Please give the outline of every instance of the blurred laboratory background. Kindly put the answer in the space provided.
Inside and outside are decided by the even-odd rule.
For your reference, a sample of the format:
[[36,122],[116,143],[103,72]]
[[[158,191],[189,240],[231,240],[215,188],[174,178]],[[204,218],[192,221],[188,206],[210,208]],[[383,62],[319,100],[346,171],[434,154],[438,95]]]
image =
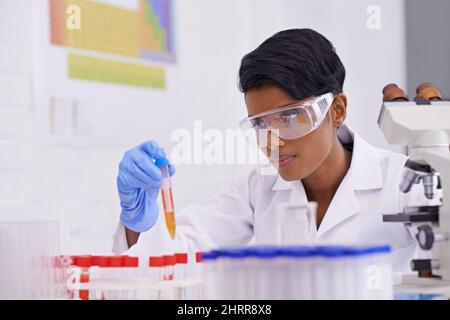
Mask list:
[[[446,0],[205,0],[97,0],[0,0],[0,219],[61,219],[64,223],[66,241],[61,249],[65,253],[106,253],[111,251],[113,233],[118,221],[120,209],[116,186],[118,164],[126,150],[146,140],[156,140],[169,152],[176,142],[172,134],[176,129],[185,128],[194,136],[194,128],[200,121],[202,130],[213,129],[223,130],[236,128],[239,121],[247,115],[243,96],[237,88],[237,73],[241,58],[275,32],[290,28],[313,28],[332,41],[347,70],[345,89],[349,104],[348,123],[373,145],[401,151],[398,147],[388,146],[377,124],[382,98],[381,90],[387,83],[394,82],[407,89],[412,96],[416,87],[424,78],[440,88],[444,96],[450,96],[450,44],[448,40],[450,2]],[[175,206],[180,209],[191,203],[205,203],[223,186],[228,178],[246,170],[247,165],[193,164],[178,164],[174,182]],[[81,28],[77,34],[62,31],[61,23],[68,23],[76,29],[78,21],[66,21],[66,17],[77,14],[76,10],[65,12],[72,3],[81,6]],[[146,14],[148,25],[131,25],[127,22]],[[144,29],[151,27],[155,30],[150,38]],[[138,52],[136,42],[147,45]],[[83,33],[83,28],[96,31]]]

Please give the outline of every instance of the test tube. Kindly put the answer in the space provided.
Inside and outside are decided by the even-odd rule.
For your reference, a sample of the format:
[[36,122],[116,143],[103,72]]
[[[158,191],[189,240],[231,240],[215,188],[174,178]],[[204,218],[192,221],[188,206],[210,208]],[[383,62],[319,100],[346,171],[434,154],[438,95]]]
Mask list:
[[346,289],[345,286],[346,285],[345,281],[344,272],[346,252],[343,247],[331,246],[319,248],[320,254],[325,257],[325,263],[327,272],[325,276],[326,282],[328,285],[325,292],[321,295],[331,300],[341,299],[344,297]]
[[281,249],[281,254],[286,257],[287,272],[285,280],[288,282],[284,284],[286,291],[287,299],[307,299],[311,297],[312,287],[313,289],[312,282],[311,271],[314,267],[310,264],[315,254],[315,250],[308,247],[287,247]]
[[[89,283],[89,270],[91,266],[91,257],[89,256],[78,256],[76,262],[77,260],[77,266],[81,268],[80,281],[80,283]],[[79,290],[79,298],[82,300],[89,300],[89,290],[82,289],[84,290]]]
[[[178,280],[186,278],[185,277],[186,273],[186,269],[188,261],[188,254],[186,253],[176,253],[175,255],[176,261],[174,273],[174,279]],[[177,287],[176,290],[176,298],[177,300],[181,300],[185,299],[186,295],[186,288],[184,287]]]
[[203,263],[202,268],[204,272],[204,280],[205,278],[204,287],[204,291],[205,299],[212,300],[218,299],[219,294],[220,286],[218,286],[218,281],[217,260],[216,262],[217,257],[217,253],[214,251],[207,253],[201,255]]
[[[150,282],[157,282],[163,280],[164,274],[164,262],[163,257],[152,256],[150,257],[149,258],[149,278]],[[162,295],[161,294],[161,290],[158,289],[157,291],[153,289],[150,293],[149,299],[156,300],[161,300]]]
[[195,256],[194,273],[194,277],[199,278],[202,276],[203,272],[202,268],[203,254],[202,252],[195,252]]
[[133,280],[137,278],[137,269],[139,265],[139,258],[134,256],[125,256],[124,259],[124,267],[126,267],[126,277],[129,279],[133,279]]
[[175,253],[175,257],[176,261],[174,277],[176,279],[181,279],[185,278],[186,270],[186,266],[188,262],[188,254],[186,253]]
[[174,208],[172,190],[171,180],[169,172],[169,162],[167,158],[160,158],[155,161],[155,164],[162,172],[163,177],[161,189],[162,199],[164,209],[166,225],[169,232],[171,238],[174,239],[175,237],[175,233],[176,229]]
[[173,280],[174,278],[174,268],[176,261],[176,257],[173,255],[163,255],[164,267],[165,265],[164,272],[164,280]]
[[[190,255],[189,262],[189,268],[187,276],[194,279],[198,280],[203,279],[204,281],[204,274],[202,266],[203,257],[201,252],[195,252]],[[204,283],[200,282],[195,286],[190,286],[186,291],[186,295],[188,299],[194,299],[203,300],[204,294]]]
[[272,279],[274,274],[271,266],[271,262],[276,258],[278,254],[278,250],[274,247],[256,247],[247,250],[247,256],[252,258],[252,256],[257,258],[254,268],[255,278],[255,283],[254,292],[255,294],[254,299],[258,300],[262,300],[271,299],[274,293],[273,290],[273,286],[268,279]]
[[243,264],[244,274],[245,274],[246,284],[245,289],[243,294],[245,299],[254,299],[255,295],[255,289],[256,283],[259,279],[257,277],[254,270],[258,264],[258,257],[252,252],[252,248],[248,247],[244,249],[245,255],[245,260]]
[[393,297],[393,276],[390,257],[391,249],[389,245],[380,245],[378,246],[372,246],[367,248],[366,282],[368,289],[368,297],[372,300],[391,300]]
[[[137,277],[138,273],[139,259],[138,257],[129,256],[125,256],[124,259],[125,274],[127,282],[129,283],[135,281]],[[137,298],[137,294],[135,290],[134,289],[131,293],[129,289],[127,289],[127,291],[123,293],[122,298],[125,299],[130,300],[128,299],[136,300]]]
[[63,270],[63,266],[64,256],[60,255],[54,257],[53,258],[52,256],[51,261],[53,272],[53,273],[50,279],[51,281],[55,286],[52,292],[52,294],[51,298],[60,298],[64,297],[62,287],[64,283],[64,280],[62,272]]
[[[111,256],[110,259],[110,282],[113,284],[114,288],[123,276],[123,265],[124,257],[122,256]],[[107,293],[107,299],[112,299],[116,300],[121,298],[121,292],[116,289],[112,290],[108,290]]]
[[[99,277],[100,268],[99,265],[99,256],[91,256],[91,266],[89,274],[90,276],[90,282],[92,282],[96,283]],[[100,291],[96,289],[92,289],[91,291],[90,289],[90,300],[96,300],[101,299],[101,293]]]
[[224,300],[227,294],[228,290],[228,285],[233,285],[228,282],[226,278],[226,273],[225,271],[227,263],[224,252],[227,251],[222,249],[218,249],[211,252],[215,254],[214,269],[215,280],[216,290],[216,299]]
[[371,252],[372,248],[369,246],[361,246],[353,249],[356,253],[355,273],[356,277],[355,283],[356,293],[356,299],[363,300],[373,300],[373,290],[371,275],[372,270],[371,266]]
[[386,300],[392,300],[394,296],[394,291],[393,293],[394,285],[394,275],[392,265],[391,246],[380,246],[377,252],[379,261],[381,268],[382,282],[382,286],[381,299]]
[[357,258],[357,250],[351,247],[347,246],[343,248],[345,253],[341,264],[344,284],[345,284],[342,294],[342,299],[349,300],[353,300],[357,298],[355,292],[355,285],[356,287],[354,276],[354,272],[355,258]]
[[225,262],[224,266],[225,272],[225,299],[233,299],[242,300],[246,299],[246,289],[248,286],[245,269],[245,261],[247,254],[244,249],[229,249],[224,253],[223,257]]
[[[163,255],[164,269],[164,280],[169,281],[175,280],[174,279],[174,273],[175,269],[176,259],[175,255]],[[167,300],[171,300],[175,299],[175,289],[174,287],[170,287],[170,288],[166,290],[164,298]]]
[[[110,268],[110,257],[108,256],[101,256],[98,258],[99,268],[99,273],[97,279],[98,279],[102,282],[109,278]],[[98,299],[102,300],[106,299],[106,292],[105,290],[101,290]]]
[[[68,271],[69,275],[75,272],[77,272],[78,267],[77,264],[77,256],[73,255],[71,257],[70,255],[70,260],[69,267]],[[67,289],[69,289],[69,298],[73,299],[77,299],[79,298],[79,294],[77,289],[75,288],[77,287],[72,287]],[[73,285],[72,282],[71,285]]]

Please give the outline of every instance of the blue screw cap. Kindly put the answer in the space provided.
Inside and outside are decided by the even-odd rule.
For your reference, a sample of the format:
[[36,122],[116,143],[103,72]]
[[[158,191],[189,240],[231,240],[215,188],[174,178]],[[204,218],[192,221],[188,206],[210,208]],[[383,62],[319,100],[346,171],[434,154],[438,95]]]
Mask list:
[[156,159],[155,164],[157,167],[161,168],[169,165],[169,160],[166,158],[159,158],[161,159]]

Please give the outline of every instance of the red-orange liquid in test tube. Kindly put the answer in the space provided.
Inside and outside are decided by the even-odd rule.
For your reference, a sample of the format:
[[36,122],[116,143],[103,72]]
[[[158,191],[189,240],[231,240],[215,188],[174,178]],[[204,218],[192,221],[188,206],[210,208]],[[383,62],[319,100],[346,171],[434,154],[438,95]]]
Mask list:
[[169,232],[171,238],[174,239],[175,237],[176,226],[173,199],[172,191],[171,180],[169,172],[169,162],[167,158],[156,159],[155,164],[158,168],[159,167],[162,172],[163,178],[161,188],[161,193],[165,216],[166,225]]

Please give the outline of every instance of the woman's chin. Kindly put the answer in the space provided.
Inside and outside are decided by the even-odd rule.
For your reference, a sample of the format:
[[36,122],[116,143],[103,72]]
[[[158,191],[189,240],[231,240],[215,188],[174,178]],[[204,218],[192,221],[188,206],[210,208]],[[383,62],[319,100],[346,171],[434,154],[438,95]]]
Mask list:
[[279,168],[278,171],[279,175],[286,181],[297,181],[302,179],[306,177],[306,173],[297,171],[291,169],[283,168]]

